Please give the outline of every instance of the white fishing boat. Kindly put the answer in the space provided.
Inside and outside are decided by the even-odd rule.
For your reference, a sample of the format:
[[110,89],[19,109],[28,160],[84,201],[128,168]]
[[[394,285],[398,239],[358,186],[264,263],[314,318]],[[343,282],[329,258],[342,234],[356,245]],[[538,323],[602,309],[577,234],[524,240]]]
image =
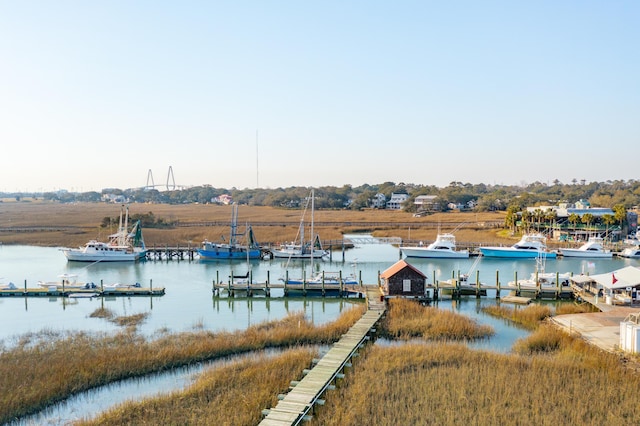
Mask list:
[[140,221],[136,222],[130,231],[128,229],[129,213],[128,208],[123,205],[121,208],[118,231],[114,234],[110,235],[108,242],[101,242],[96,240],[92,240],[78,248],[63,248],[62,251],[69,261],[94,262],[132,262],[145,258],[146,254],[146,249],[142,235]]
[[[294,241],[282,244],[278,249],[272,249],[271,251],[273,258],[302,259],[320,259],[328,255],[327,251],[323,249],[320,240],[319,235],[314,234],[314,190],[312,189],[304,209],[299,227],[298,234],[299,238]],[[311,205],[311,229],[312,240],[305,240],[305,233],[304,218],[310,201]]]
[[455,235],[448,233],[443,234],[438,234],[436,240],[432,243],[426,246],[422,246],[422,242],[417,246],[400,246],[400,250],[406,257],[429,258],[469,258],[469,250],[456,250],[456,244]]
[[94,289],[98,287],[95,283],[91,282],[78,282],[78,275],[74,274],[62,274],[58,276],[58,281],[38,281],[38,285],[43,288],[51,290],[71,290],[90,289]]
[[559,249],[561,255],[565,257],[597,258],[612,258],[613,254],[610,250],[606,250],[603,245],[604,240],[600,237],[591,236],[588,241],[578,248],[563,248]]
[[541,254],[536,260],[536,267],[534,272],[527,278],[509,281],[507,285],[512,288],[517,289],[534,290],[538,289],[542,290],[549,289],[555,289],[561,286],[565,287],[570,285],[571,272],[559,273],[545,272],[545,262],[546,258]]
[[526,258],[533,259],[537,258],[542,255],[548,258],[556,258],[557,254],[555,252],[547,250],[546,239],[543,235],[535,233],[537,234],[526,234],[522,236],[521,240],[511,246],[488,247],[480,247],[481,254],[485,257],[504,258],[513,258],[522,259]]
[[640,258],[640,246],[635,246],[631,247],[628,247],[623,249],[619,254],[620,257],[629,258],[633,258],[635,259]]

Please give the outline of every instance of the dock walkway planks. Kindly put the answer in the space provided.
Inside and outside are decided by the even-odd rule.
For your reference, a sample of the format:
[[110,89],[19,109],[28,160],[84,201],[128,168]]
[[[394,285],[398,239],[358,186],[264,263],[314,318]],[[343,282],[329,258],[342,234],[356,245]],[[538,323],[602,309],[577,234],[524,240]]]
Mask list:
[[379,286],[366,286],[368,308],[364,315],[346,332],[317,363],[278,403],[275,407],[270,409],[260,424],[264,426],[285,425],[294,425],[298,424],[310,415],[314,405],[319,401],[322,395],[336,379],[340,377],[344,368],[362,345],[366,342],[369,334],[383,314],[386,308],[385,302],[381,297],[381,292]]

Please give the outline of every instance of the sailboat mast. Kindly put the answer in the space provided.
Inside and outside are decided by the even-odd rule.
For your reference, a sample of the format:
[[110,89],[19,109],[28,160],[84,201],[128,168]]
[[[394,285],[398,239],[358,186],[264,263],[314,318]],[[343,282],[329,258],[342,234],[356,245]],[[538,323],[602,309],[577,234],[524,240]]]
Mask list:
[[314,206],[315,208],[314,199],[314,190],[312,187],[311,194],[311,225],[310,229],[311,233],[311,241],[310,245],[311,255],[311,270],[313,274],[313,269],[314,249],[315,251],[314,242],[315,237],[314,230]]

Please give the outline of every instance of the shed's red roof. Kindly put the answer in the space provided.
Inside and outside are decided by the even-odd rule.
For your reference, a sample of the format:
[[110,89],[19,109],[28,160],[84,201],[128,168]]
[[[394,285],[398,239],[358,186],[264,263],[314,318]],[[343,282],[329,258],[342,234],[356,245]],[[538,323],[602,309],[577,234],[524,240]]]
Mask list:
[[405,261],[406,260],[400,260],[381,273],[380,276],[381,278],[386,279],[396,274],[400,271],[407,267],[411,269],[417,273],[421,276],[426,278],[426,276],[419,270]]

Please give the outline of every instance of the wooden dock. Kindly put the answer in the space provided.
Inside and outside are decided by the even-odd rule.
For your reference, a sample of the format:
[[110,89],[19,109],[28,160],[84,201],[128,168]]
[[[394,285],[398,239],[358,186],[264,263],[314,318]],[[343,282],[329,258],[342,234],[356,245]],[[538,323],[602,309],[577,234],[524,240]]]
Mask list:
[[281,282],[273,283],[246,283],[242,282],[226,283],[213,283],[213,292],[215,296],[225,295],[229,297],[234,297],[240,295],[251,297],[257,295],[271,296],[271,291],[275,289],[282,289],[284,296],[304,296],[339,297],[363,297],[366,291],[363,285],[331,283],[323,283],[285,284]]
[[0,290],[0,297],[65,297],[80,298],[103,297],[141,296],[163,296],[165,293],[165,287],[151,287],[147,288],[139,287],[127,287],[108,289],[101,289],[100,287],[87,289],[59,289],[37,288],[29,287],[20,289],[6,289]]
[[380,287],[376,286],[366,286],[365,292],[367,296],[368,308],[363,317],[354,324],[348,332],[341,337],[321,359],[314,360],[315,366],[309,370],[305,370],[305,375],[302,380],[292,382],[290,390],[287,394],[279,395],[279,401],[275,407],[263,411],[264,417],[260,424],[264,426],[287,425],[296,425],[305,420],[309,420],[313,414],[314,406],[324,404],[322,397],[326,391],[334,388],[336,381],[343,378],[345,369],[351,366],[351,359],[358,355],[358,350],[370,339],[370,335],[375,333],[375,325],[384,313],[386,308]]

